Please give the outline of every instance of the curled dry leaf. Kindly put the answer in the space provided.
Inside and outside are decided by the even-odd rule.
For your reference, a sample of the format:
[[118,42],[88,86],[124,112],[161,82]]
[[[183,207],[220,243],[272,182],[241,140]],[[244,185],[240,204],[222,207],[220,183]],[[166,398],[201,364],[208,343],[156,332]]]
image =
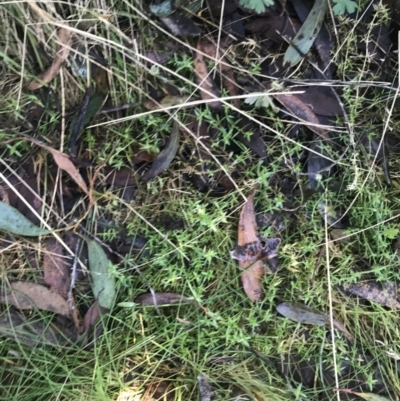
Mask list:
[[194,69],[196,80],[196,82],[199,86],[201,97],[204,100],[216,99],[217,100],[208,103],[210,107],[216,110],[220,110],[222,108],[222,104],[220,100],[218,100],[220,94],[212,77],[208,70],[206,63],[202,54],[200,53],[203,51],[200,41],[197,46],[198,51],[194,60]]
[[52,291],[46,287],[35,283],[15,281],[10,284],[11,289],[0,292],[0,302],[8,305],[12,305],[21,310],[28,310],[37,308],[39,309],[57,313],[61,315],[67,316],[71,315],[67,301],[58,294]]
[[176,154],[179,146],[180,135],[178,122],[174,122],[171,134],[165,147],[153,162],[152,166],[150,168],[141,178],[143,182],[147,182],[159,175],[163,171],[169,166]]
[[262,292],[261,280],[265,273],[263,259],[270,259],[276,256],[277,250],[280,244],[279,238],[265,240],[265,245],[264,247],[258,233],[257,225],[254,208],[254,200],[256,188],[248,198],[242,209],[240,216],[238,234],[238,244],[235,250],[231,252],[231,257],[239,261],[239,267],[244,270],[241,278],[244,290],[249,299],[254,302],[261,300]]
[[[302,324],[308,324],[320,326],[326,325],[330,326],[330,317],[328,314],[324,313],[300,303],[295,303],[285,302],[278,305],[276,309],[283,316],[289,319]],[[342,332],[346,337],[352,341],[353,337],[350,333],[341,323],[336,320],[333,320],[333,324],[335,328]]]
[[46,252],[44,255],[43,262],[44,278],[46,285],[48,285],[52,291],[60,295],[63,299],[68,300],[68,293],[70,288],[69,267],[68,262],[63,254],[63,246],[54,238],[49,238],[46,244]]
[[72,40],[73,34],[72,30],[68,29],[68,24],[65,23],[66,27],[61,27],[58,31],[57,38],[58,36],[57,52],[55,57],[50,67],[42,73],[37,76],[28,86],[28,90],[36,90],[40,88],[45,84],[50,82],[58,75],[60,70],[63,63],[67,58],[70,52],[70,48]]
[[68,156],[64,153],[49,147],[46,148],[52,155],[56,163],[60,169],[66,172],[85,193],[90,197],[90,195],[86,184],[78,170]]

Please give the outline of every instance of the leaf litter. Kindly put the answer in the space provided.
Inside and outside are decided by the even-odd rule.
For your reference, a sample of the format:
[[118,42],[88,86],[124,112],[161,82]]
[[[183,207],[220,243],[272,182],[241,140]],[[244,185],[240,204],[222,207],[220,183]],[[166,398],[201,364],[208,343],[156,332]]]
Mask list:
[[[311,2],[287,2],[283,1],[269,6],[270,2],[242,1],[238,9],[238,1],[227,1],[223,11],[222,4],[211,5],[210,10],[204,10],[189,8],[191,12],[181,9],[179,4],[168,0],[164,2],[153,2],[151,8],[154,15],[162,21],[174,35],[184,37],[194,51],[194,75],[203,100],[208,100],[206,104],[189,109],[194,118],[202,121],[197,124],[199,134],[196,139],[206,137],[204,141],[218,158],[221,165],[234,166],[234,171],[229,173],[241,186],[244,178],[249,179],[240,169],[248,169],[244,162],[235,162],[242,154],[237,147],[243,143],[254,152],[254,169],[257,164],[257,177],[250,177],[265,181],[268,193],[274,193],[273,200],[279,204],[278,209],[285,209],[288,204],[291,209],[300,210],[299,214],[292,212],[288,221],[288,229],[277,230],[285,243],[282,252],[287,271],[274,271],[278,280],[286,280],[286,276],[295,271],[301,274],[300,267],[303,262],[292,255],[303,250],[294,250],[297,232],[302,229],[290,232],[296,224],[303,224],[303,202],[315,202],[307,197],[303,198],[299,207],[293,207],[292,203],[297,202],[298,188],[304,184],[314,194],[321,194],[322,188],[330,187],[331,179],[337,179],[342,171],[337,162],[334,169],[329,168],[330,163],[331,150],[325,151],[327,140],[335,150],[344,149],[347,137],[339,123],[334,118],[344,116],[348,105],[344,107],[332,94],[329,85],[333,86],[340,80],[342,86],[351,85],[336,72],[337,63],[331,57],[332,44],[323,33],[322,22],[324,18],[326,2],[316,1],[309,18],[304,18],[298,8]],[[0,334],[31,346],[42,345],[60,345],[67,344],[68,340],[76,341],[86,348],[91,340],[96,340],[105,326],[96,324],[110,311],[117,298],[116,285],[112,264],[127,259],[112,253],[115,249],[120,250],[121,243],[109,242],[112,256],[108,258],[104,250],[108,246],[89,240],[90,285],[85,281],[84,292],[92,290],[95,300],[85,304],[81,310],[83,321],[71,325],[71,315],[62,315],[60,305],[54,310],[38,301],[48,296],[38,295],[31,289],[24,288],[25,292],[10,290],[2,293],[9,301],[12,297],[15,303],[4,301],[7,305],[12,307],[8,313],[1,316],[4,321],[0,326]],[[200,155],[200,162],[192,163],[197,166],[201,163],[203,185],[195,186],[208,195],[213,180],[219,181],[220,171],[215,172],[209,158],[185,138],[180,138],[179,130],[174,123],[170,138],[158,157],[154,159],[154,152],[129,159],[121,169],[118,159],[116,165],[108,164],[97,168],[106,177],[101,183],[114,188],[132,186],[131,200],[138,204],[144,187],[150,188],[152,184],[141,186],[168,170],[176,174],[185,186],[186,171],[194,167],[183,161],[182,148],[187,153]],[[255,190],[249,197],[240,214],[237,247],[230,255],[237,260],[242,273],[242,284],[246,295],[252,301],[261,301],[264,288],[265,262],[277,260],[277,252],[281,239],[268,237],[274,231],[272,226],[261,228],[256,225],[254,202]],[[78,200],[74,193],[76,189],[72,181],[86,194],[91,196],[87,183],[76,166],[92,166],[93,160],[85,148],[85,138],[79,138],[83,129],[97,113],[102,104],[102,100],[97,99],[92,110],[89,106],[91,86],[87,83],[88,90],[76,118],[70,124],[68,133],[72,133],[71,148],[76,146],[77,151],[72,160],[69,155],[53,149],[41,142],[40,146],[52,153],[55,163],[72,178],[68,182],[73,188],[69,193],[70,198],[77,203],[66,208],[66,216],[70,211],[74,218],[78,215],[75,208],[78,203],[84,211],[87,206],[87,198]],[[59,244],[51,238],[47,242],[43,260],[44,282],[49,288],[44,286],[38,287],[38,294],[50,292],[66,300],[73,290],[75,296],[81,294],[73,289],[68,270],[80,258],[86,259],[79,251],[75,260],[66,259]],[[244,108],[251,118],[255,110],[258,120],[265,122],[264,126],[253,124],[249,117],[239,114],[231,116],[222,106],[223,102],[219,98],[226,90],[232,96],[263,91],[269,88],[268,75],[274,67],[273,77],[285,83],[280,90],[298,86],[299,82],[305,93],[297,95],[285,95],[265,98],[255,104],[237,99],[231,101],[240,112]],[[398,309],[397,290],[395,284],[388,281],[359,282],[344,286],[340,290],[393,309]],[[277,306],[278,311],[292,320],[305,324],[329,326],[329,315],[297,303],[284,303]],[[181,88],[164,72],[154,75],[154,81],[160,81],[160,87],[154,90],[159,95],[150,98],[161,99],[161,106],[184,105],[187,98],[187,88]],[[196,303],[191,299],[175,293],[153,292],[141,295],[125,305],[134,309],[138,304],[144,306],[156,306],[189,303]],[[289,156],[286,150],[280,155],[281,159],[277,163],[275,143],[279,136],[267,132],[266,126],[271,122],[282,124],[278,129],[298,145],[307,146],[310,151],[303,149]],[[341,233],[348,223],[341,225],[343,221],[340,207],[336,208],[329,202],[318,200],[312,205],[330,225],[338,219]],[[324,361],[320,366],[317,361],[313,370],[308,365],[310,378],[308,387],[330,385],[333,374]],[[369,137],[369,132],[364,132],[365,140],[361,140],[366,152],[371,156],[377,155],[383,168],[389,171],[388,166],[393,168],[394,162],[378,148],[380,141]],[[380,34],[374,36],[374,45],[356,43],[365,52],[378,53],[370,56],[374,61],[386,58],[390,48],[383,44]],[[295,70],[278,66],[281,62],[288,38],[290,44],[284,60],[291,65],[298,63],[306,54],[308,61],[313,62],[315,57],[319,57],[315,64],[323,73],[316,70],[313,63],[303,71],[304,64],[296,72],[295,78],[288,76]],[[30,311],[38,309],[56,314],[47,327],[44,322],[34,321],[27,323],[27,314],[15,312],[15,308],[25,309]],[[191,37],[210,30],[207,11],[213,16],[222,16],[221,22],[224,26],[220,38],[210,33],[205,40]],[[63,60],[57,60],[57,56],[52,65],[53,72],[47,72],[35,81],[49,82],[59,73]],[[169,57],[162,63],[171,62],[172,56],[181,55],[182,48],[178,46],[172,47],[167,46],[161,50]],[[206,109],[218,122],[218,128],[212,127],[209,121],[205,125],[202,113]],[[397,229],[386,228],[383,232],[384,239],[393,239],[397,234]],[[334,10],[351,5],[351,1],[342,2],[334,1]],[[57,33],[59,37],[59,45],[67,48],[68,39],[64,41],[60,39],[63,32],[61,27]],[[357,373],[350,370],[350,364],[340,361],[342,370],[351,371],[353,378]],[[344,332],[349,339],[353,338],[340,323],[335,321],[335,327]],[[349,251],[358,258],[362,252],[359,247],[355,250],[348,247],[344,251]],[[300,369],[305,366],[301,356],[292,362]],[[222,187],[221,193],[225,194],[235,190],[235,185]],[[201,395],[204,399],[211,399],[214,394],[210,388]],[[127,108],[121,107],[107,108],[123,115]],[[212,64],[208,57],[213,61],[220,61],[211,75],[209,68]],[[11,199],[10,205],[23,214],[22,208]],[[2,187],[4,203],[8,204],[7,188]],[[43,206],[39,197],[35,208],[40,214]],[[175,158],[179,158],[179,168],[175,170],[171,162]],[[289,190],[284,190],[289,182],[294,181],[290,175],[296,175],[297,180],[294,185],[288,184]],[[279,173],[269,173],[276,163],[279,164]],[[151,167],[142,175],[142,167],[152,162]],[[156,43],[150,51],[156,54],[160,53]],[[289,120],[286,112],[276,107],[279,102],[289,113]],[[280,190],[284,193],[285,200],[282,204],[279,199]],[[250,79],[253,67],[260,74]],[[268,307],[274,306],[273,296],[267,298],[269,303]],[[91,182],[98,193],[104,188]],[[103,212],[102,197],[96,205]],[[126,99],[129,105],[141,106],[141,103],[130,103],[132,99]],[[46,179],[42,176],[32,178],[38,182]],[[28,224],[28,232],[39,228]],[[241,53],[245,48],[246,57],[240,61]],[[210,287],[206,285],[204,295],[208,296]],[[356,395],[368,397],[368,393],[357,392]],[[294,284],[298,278],[294,275],[289,277]],[[338,229],[329,232],[332,237],[338,233]],[[321,378],[316,379],[315,374],[319,368]],[[235,25],[234,29],[225,37],[225,33]],[[11,285],[23,285],[19,282],[11,281]],[[159,106],[147,109],[157,112]],[[261,235],[261,231],[269,233],[266,238]],[[268,56],[264,63],[260,61],[264,55]],[[387,81],[392,82],[391,75],[386,75]],[[8,234],[13,234],[12,230],[2,229]],[[22,286],[40,285],[35,283],[29,283]],[[115,197],[114,203],[108,206],[115,206],[118,201]],[[328,26],[338,21],[327,21]],[[120,104],[122,99],[111,99]],[[74,158],[81,152],[82,159]],[[288,260],[293,257],[290,261],[294,267],[288,266]],[[224,146],[219,145],[223,135]],[[309,176],[303,182],[302,174]],[[365,99],[369,99],[369,94],[365,91]],[[261,19],[258,15],[261,11],[264,15]],[[61,59],[67,53],[60,52]],[[100,147],[108,144],[100,141]],[[337,91],[342,97],[342,88]],[[253,6],[251,11],[245,4]],[[378,127],[367,127],[369,131]],[[206,95],[202,88],[211,93]],[[307,340],[310,334],[305,330]],[[171,94],[171,86],[176,93]],[[183,191],[174,187],[173,191]],[[308,257],[302,253],[301,259]],[[356,132],[357,140],[361,133]],[[184,174],[179,175],[182,170],[186,170]],[[42,88],[43,92],[51,88]],[[287,381],[292,381],[292,377],[288,377]],[[35,192],[42,193],[34,187]],[[270,56],[275,59],[271,63]],[[319,12],[314,12],[319,6]],[[150,54],[147,48],[145,54]],[[67,205],[64,199],[63,207]],[[348,385],[353,389],[358,387]],[[246,21],[244,28],[242,21]],[[136,142],[132,147],[136,149]],[[319,79],[323,80],[314,84]],[[301,21],[305,21],[301,27]]]
[[10,288],[6,290],[2,290],[0,293],[0,302],[4,304],[12,305],[21,310],[29,310],[37,308],[43,310],[57,313],[61,315],[68,316],[70,315],[70,309],[66,300],[62,296],[42,285],[30,282],[15,281],[10,283]]

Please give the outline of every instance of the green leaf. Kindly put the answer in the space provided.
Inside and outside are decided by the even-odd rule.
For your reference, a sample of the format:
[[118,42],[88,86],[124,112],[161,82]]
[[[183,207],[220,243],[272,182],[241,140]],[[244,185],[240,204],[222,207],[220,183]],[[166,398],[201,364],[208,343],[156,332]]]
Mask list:
[[383,235],[389,239],[396,239],[399,233],[399,229],[396,228],[392,228],[386,227],[383,232]]
[[355,1],[351,0],[332,0],[335,4],[332,9],[335,15],[338,15],[345,14],[347,9],[347,13],[351,14],[354,13],[357,8],[357,4]]
[[254,11],[258,14],[264,13],[265,12],[267,7],[275,5],[274,4],[274,0],[239,0],[239,2],[242,6],[246,8]]
[[314,42],[321,28],[324,19],[327,6],[327,0],[316,0],[310,13],[293,40],[292,43],[287,50],[284,56],[284,64],[288,63],[292,66],[294,66],[300,62],[303,57],[307,54]]
[[52,231],[45,229],[43,229],[35,225],[24,216],[16,209],[3,202],[0,202],[0,230],[19,235],[30,236],[38,236],[48,234]]
[[97,301],[100,306],[109,309],[111,309],[113,305],[116,293],[115,286],[115,281],[110,269],[111,264],[101,246],[95,240],[87,240],[88,246],[89,266],[91,277],[92,290]]
[[275,111],[279,110],[278,109],[273,102],[272,96],[268,95],[264,95],[266,96],[252,96],[248,97],[245,99],[245,103],[250,105],[254,105],[255,108],[270,108]]

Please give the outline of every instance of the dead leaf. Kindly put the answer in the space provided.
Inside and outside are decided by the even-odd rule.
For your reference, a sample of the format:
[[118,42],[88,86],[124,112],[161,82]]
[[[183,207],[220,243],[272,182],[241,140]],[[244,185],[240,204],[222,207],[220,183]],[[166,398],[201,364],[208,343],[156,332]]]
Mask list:
[[194,71],[196,79],[196,82],[199,86],[201,98],[204,100],[208,100],[217,98],[217,100],[208,103],[209,107],[216,110],[222,110],[222,104],[220,100],[218,100],[220,94],[212,77],[208,70],[206,63],[203,56],[200,52],[202,48],[200,41],[197,46],[198,51],[194,60]]
[[124,188],[130,186],[136,185],[137,180],[136,180],[134,172],[130,169],[126,167],[123,167],[119,170],[111,170],[106,172],[107,176],[104,182],[108,185],[112,185],[114,189],[115,188]]
[[150,152],[146,150],[141,150],[134,156],[132,160],[133,164],[138,164],[142,162],[150,162],[154,160],[156,156],[156,155],[154,152]]
[[[303,304],[299,303],[284,302],[278,305],[276,309],[283,316],[293,321],[303,324],[309,324],[314,325],[321,326],[325,325],[330,326],[330,317],[327,313],[322,312]],[[351,334],[341,323],[334,319],[333,324],[336,329],[340,331],[348,338],[352,341],[353,337]]]
[[211,385],[210,385],[208,377],[203,374],[197,377],[198,385],[200,396],[200,400],[203,401],[211,401],[215,398],[215,393],[212,389]]
[[45,147],[52,155],[55,161],[59,168],[67,173],[83,191],[90,197],[89,193],[88,188],[79,171],[75,166],[70,159],[68,155],[50,147]]
[[43,259],[44,278],[45,282],[50,288],[50,290],[60,295],[63,299],[68,300],[68,293],[70,289],[69,267],[68,262],[63,254],[63,246],[54,238],[47,239],[46,248],[46,252]]
[[195,301],[181,295],[173,293],[155,293],[154,296],[150,293],[145,293],[147,294],[142,294],[138,296],[134,299],[134,302],[143,306],[156,306],[177,304],[184,303],[191,303],[197,304]]
[[171,134],[164,148],[153,162],[149,170],[145,172],[141,178],[142,182],[147,182],[159,175],[162,172],[169,166],[176,154],[179,146],[180,134],[178,122],[174,122],[172,129]]
[[57,36],[58,36],[57,51],[56,55],[50,67],[42,73],[37,76],[28,86],[28,90],[36,90],[40,88],[45,84],[50,82],[58,75],[60,70],[63,63],[67,58],[70,52],[70,48],[72,41],[73,31],[67,28],[68,24],[66,22],[65,27],[59,28]]
[[0,302],[8,305],[12,305],[21,310],[29,310],[37,308],[39,309],[57,313],[66,316],[70,316],[70,309],[67,302],[61,296],[42,285],[30,282],[23,282],[17,281],[10,284],[11,289],[0,291]]
[[254,302],[261,300],[262,290],[261,280],[265,273],[264,265],[262,260],[275,257],[277,249],[280,243],[280,238],[266,240],[264,247],[258,233],[257,225],[254,208],[254,197],[256,189],[254,189],[253,193],[249,196],[241,211],[239,222],[238,237],[238,244],[235,250],[231,253],[231,257],[239,261],[239,267],[244,270],[241,278],[244,290],[249,299]]
[[347,284],[340,287],[344,292],[352,294],[371,301],[375,302],[393,309],[400,309],[400,303],[397,298],[398,296],[398,291],[395,283],[388,282],[365,281],[352,284]]
[[28,319],[23,315],[11,310],[6,310],[0,316],[0,336],[9,338],[21,344],[32,346],[51,346],[56,347],[73,346],[77,337],[75,329],[69,320],[62,316],[57,316],[56,320],[50,324],[42,319],[38,320],[33,318]]
[[285,38],[289,39],[293,39],[298,31],[301,27],[301,23],[297,19],[291,18],[285,15],[272,15],[267,17],[259,18],[255,19],[244,25],[245,30],[253,33],[260,34],[263,39],[267,39],[276,42],[285,42]]
[[200,35],[201,31],[197,25],[189,18],[177,11],[167,16],[159,18],[173,34],[177,36],[196,36]]
[[329,87],[325,86],[311,86],[306,88],[304,93],[296,95],[301,101],[310,106],[311,110],[317,115],[332,117],[343,116],[343,109]]
[[295,95],[278,95],[273,97],[279,102],[287,109],[292,113],[301,121],[309,123],[307,126],[308,128],[324,139],[330,140],[329,136],[328,131],[320,126],[320,122],[317,117],[308,105],[307,105]]

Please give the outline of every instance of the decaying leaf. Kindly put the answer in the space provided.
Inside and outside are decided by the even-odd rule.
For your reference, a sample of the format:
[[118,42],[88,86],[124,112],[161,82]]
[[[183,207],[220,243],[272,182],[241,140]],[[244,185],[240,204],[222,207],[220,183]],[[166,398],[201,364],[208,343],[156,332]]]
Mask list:
[[11,288],[0,292],[0,302],[8,305],[12,305],[21,310],[29,310],[37,308],[43,310],[54,312],[66,316],[70,316],[70,309],[65,299],[58,294],[52,291],[46,287],[36,283],[16,281],[10,284]]
[[277,101],[279,102],[287,109],[302,121],[308,123],[307,127],[321,137],[321,138],[329,140],[329,135],[326,129],[320,127],[320,122],[318,118],[308,105],[306,104],[295,95],[280,95],[278,96],[274,96]]
[[92,288],[93,293],[100,307],[111,309],[113,305],[116,293],[115,284],[115,280],[110,271],[110,262],[102,248],[96,241],[92,240],[87,241],[88,246],[89,264]]
[[215,398],[215,393],[212,389],[211,385],[210,385],[208,377],[204,375],[201,375],[197,377],[198,385],[200,396],[200,401],[211,401]]
[[155,293],[154,296],[150,293],[145,293],[147,294],[142,294],[135,298],[134,302],[143,306],[158,306],[175,304],[188,303],[196,303],[195,301],[181,295],[173,293]]
[[184,15],[178,11],[175,12],[167,16],[159,18],[173,34],[179,36],[198,36],[201,32],[198,26],[189,18]]
[[242,209],[240,216],[238,234],[238,244],[235,250],[231,252],[231,257],[239,261],[239,267],[244,270],[241,276],[243,287],[246,294],[251,301],[260,301],[262,296],[262,289],[261,280],[265,273],[263,259],[270,259],[276,256],[280,242],[280,238],[266,239],[264,247],[258,233],[257,225],[254,208],[254,199],[256,188],[248,198]]
[[303,57],[307,54],[314,42],[322,26],[327,6],[327,0],[316,0],[312,9],[309,15],[293,40],[292,43],[287,50],[284,57],[284,63],[288,63],[292,66],[294,66],[300,62]]
[[66,27],[59,28],[58,33],[57,53],[51,65],[47,70],[40,74],[28,85],[28,90],[36,90],[40,88],[54,79],[58,74],[64,61],[66,60],[70,52],[70,48],[72,41],[73,31],[68,28],[68,24],[65,24]]
[[178,122],[174,122],[171,134],[165,147],[153,162],[152,166],[150,168],[141,178],[142,182],[147,182],[159,175],[163,171],[169,166],[176,154],[179,146],[180,134]]
[[346,284],[341,287],[344,292],[355,295],[360,297],[380,304],[394,309],[400,309],[400,303],[397,298],[398,298],[398,292],[396,284],[392,282],[385,282],[367,281],[350,284]]
[[[278,305],[276,309],[280,314],[289,319],[302,324],[309,324],[318,326],[330,325],[330,318],[328,314],[324,313],[300,303],[295,303],[285,302]],[[336,320],[333,320],[333,324],[335,328],[342,332],[345,336],[351,340],[353,339],[353,336],[345,329],[343,325]]]
[[48,234],[52,231],[43,229],[35,225],[24,216],[16,209],[3,202],[0,202],[0,230],[4,231],[18,235],[31,236],[38,236]]
[[57,316],[57,320],[50,324],[41,318],[39,320],[32,318],[27,319],[25,316],[14,311],[6,310],[0,316],[0,336],[12,339],[20,344],[24,344],[30,346],[50,346],[54,347],[73,346],[77,338],[77,334],[71,322],[62,316]]
[[202,48],[200,41],[197,46],[198,51],[194,60],[194,69],[196,80],[196,82],[199,86],[201,98],[204,100],[214,99],[215,97],[216,100],[208,103],[209,107],[219,111],[222,107],[222,102],[219,100],[220,94],[211,75],[208,70],[206,63],[203,56],[200,52]]
[[69,265],[63,253],[63,246],[54,238],[49,238],[46,243],[46,251],[43,258],[44,281],[50,288],[50,290],[58,294],[68,301],[68,293],[70,289]]
[[86,194],[90,197],[90,193],[89,192],[86,184],[79,172],[79,171],[75,166],[70,159],[68,155],[55,149],[32,137],[28,135],[21,134],[22,136],[51,153],[56,163],[61,170],[65,171]]

